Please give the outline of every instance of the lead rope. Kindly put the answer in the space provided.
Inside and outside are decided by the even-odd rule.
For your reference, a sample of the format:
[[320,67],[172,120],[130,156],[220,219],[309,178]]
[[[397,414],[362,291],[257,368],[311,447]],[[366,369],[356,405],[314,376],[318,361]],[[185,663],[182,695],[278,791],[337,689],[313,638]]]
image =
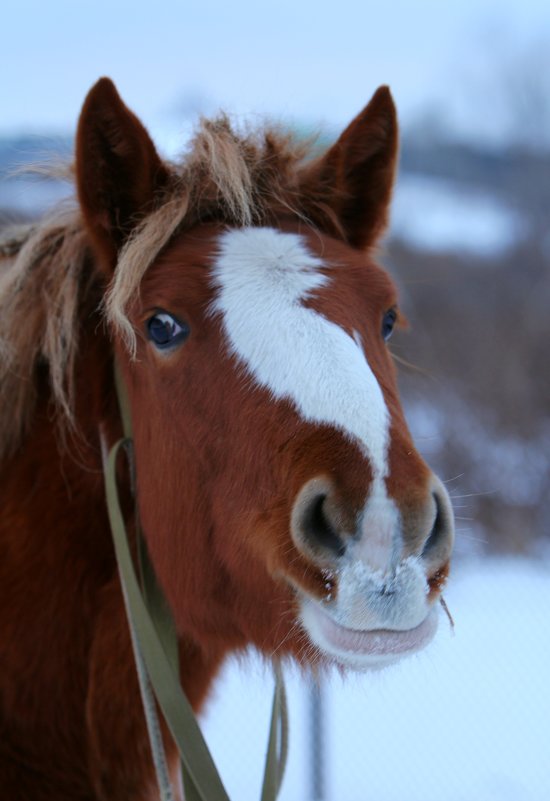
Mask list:
[[[156,777],[159,790],[160,801],[175,801],[170,780],[169,771],[153,693],[147,672],[141,648],[139,644],[134,626],[130,624],[131,639],[141,695]],[[127,618],[131,616],[127,594],[123,585],[123,593]]]
[[[144,598],[136,574],[126,535],[124,521],[119,502],[116,475],[117,456],[122,447],[126,449],[133,470],[130,418],[124,388],[116,369],[116,380],[125,436],[111,448],[104,466],[105,486],[109,517],[131,635],[142,699],[161,801],[175,801],[152,689],[179,752],[186,801],[230,801],[189,703],[179,683],[178,648],[174,623],[147,556],[145,543],[138,530],[138,550],[142,566]],[[288,716],[286,694],[279,662],[274,664],[275,684],[261,801],[275,801],[282,783],[288,751]]]

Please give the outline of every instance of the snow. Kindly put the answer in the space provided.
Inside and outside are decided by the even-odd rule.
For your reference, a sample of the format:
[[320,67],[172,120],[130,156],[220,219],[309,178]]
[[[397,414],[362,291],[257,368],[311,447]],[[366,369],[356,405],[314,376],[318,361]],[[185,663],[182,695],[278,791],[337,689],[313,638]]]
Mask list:
[[550,422],[542,418],[534,427],[534,432],[530,437],[503,432],[487,414],[480,415],[479,408],[473,409],[456,394],[447,393],[436,399],[423,398],[419,401],[405,400],[406,417],[414,439],[421,447],[421,453],[436,462],[439,455],[449,442],[460,444],[460,448],[469,454],[468,478],[470,485],[494,493],[505,499],[507,504],[543,508],[548,472],[550,468]]
[[18,177],[4,178],[0,176],[0,207],[13,212],[34,216],[40,215],[61,201],[72,196],[72,188],[69,183],[37,177]]
[[525,224],[518,213],[514,212],[494,197],[459,187],[440,179],[403,173],[398,178],[392,208],[391,233],[418,247],[430,250],[443,250],[447,249],[489,257],[502,254],[520,239],[524,232]]
[[[550,768],[547,757],[550,738],[550,693],[548,689],[550,582],[550,564],[509,558],[468,562],[456,567],[445,596],[456,623],[454,636],[442,614],[437,639],[426,651],[382,672],[340,676],[336,671],[323,680],[322,695],[325,712],[325,801],[517,801],[546,801],[550,796]],[[232,799],[239,801],[258,799],[267,734],[273,679],[257,656],[228,664],[218,684],[204,720],[204,730]],[[309,727],[311,680],[287,667],[291,729],[290,759],[280,801],[312,801]]]

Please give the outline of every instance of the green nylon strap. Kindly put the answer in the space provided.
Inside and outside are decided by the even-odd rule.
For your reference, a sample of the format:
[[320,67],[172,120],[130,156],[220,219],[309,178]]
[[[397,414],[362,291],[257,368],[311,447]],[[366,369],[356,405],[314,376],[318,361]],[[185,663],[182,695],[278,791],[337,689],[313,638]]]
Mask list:
[[[144,599],[174,675],[179,677],[179,656],[177,632],[173,618],[157,580],[148,554],[145,540],[138,524],[138,555]],[[185,801],[201,801],[202,796],[196,788],[188,772],[185,764],[180,757],[181,774],[184,790]],[[151,744],[155,765],[165,763],[164,750],[162,744],[157,747],[152,740]],[[157,767],[157,778],[162,799],[163,774]],[[162,746],[162,755],[153,753],[156,747],[159,751]],[[148,726],[151,740],[151,726]]]
[[[135,515],[135,528],[136,544],[140,581],[144,599],[174,675],[179,676],[179,654],[177,633],[172,615],[157,581],[148,554],[145,539],[142,532],[136,502]],[[164,746],[161,735],[156,706],[143,656],[132,621],[127,598],[125,594],[125,600],[143,706],[161,801],[172,801],[173,795]],[[136,481],[132,434],[132,418],[125,384],[118,363],[115,359],[114,372],[115,384],[124,437],[127,441],[126,449],[130,473],[132,494],[136,500]],[[186,793],[186,801],[200,801],[188,776],[185,766],[181,763],[181,777]],[[121,582],[124,589],[124,580],[121,573]]]
[[192,782],[198,791],[201,801],[230,801],[227,795],[190,706],[171,667],[140,590],[125,532],[125,528],[116,490],[116,459],[122,445],[126,444],[127,440],[119,440],[112,449],[108,457],[105,478],[108,508],[118,565],[122,575],[129,613],[156,697]]
[[[109,453],[105,470],[105,484],[109,517],[132,636],[136,640],[138,656],[142,656],[145,667],[161,709],[180,754],[186,801],[230,801],[189,703],[179,684],[177,665],[177,644],[173,622],[146,553],[142,554],[144,583],[150,607],[144,600],[135,571],[126,535],[124,522],[119,503],[116,480],[116,460],[121,447],[131,448],[131,440],[123,439],[116,443]],[[285,692],[279,665],[275,668],[276,684],[272,708],[270,731],[262,791],[261,801],[275,801],[281,785],[286,763],[288,736],[288,718]],[[156,768],[160,758],[155,750],[163,746],[151,738]],[[173,797],[167,790],[163,798]],[[162,794],[162,781],[159,777],[159,785]]]
[[148,554],[145,540],[141,531],[138,526],[138,556],[141,578],[141,584],[144,600],[147,607],[164,650],[175,675],[179,677],[179,654],[177,633],[173,617],[158,583]]
[[[169,767],[167,761],[155,699],[135,629],[129,625],[136,669],[152,755],[159,792],[159,801],[175,801]],[[129,618],[127,595],[124,592],[125,607]]]

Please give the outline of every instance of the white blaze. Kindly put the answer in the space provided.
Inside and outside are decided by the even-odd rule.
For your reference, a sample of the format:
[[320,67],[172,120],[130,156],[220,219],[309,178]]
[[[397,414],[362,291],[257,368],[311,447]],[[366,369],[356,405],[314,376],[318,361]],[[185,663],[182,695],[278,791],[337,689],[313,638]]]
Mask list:
[[232,353],[261,387],[269,389],[275,398],[291,400],[305,421],[332,426],[344,432],[359,445],[370,461],[378,491],[386,495],[383,479],[387,472],[387,454],[389,435],[389,416],[381,389],[359,344],[340,327],[303,303],[315,290],[329,283],[330,279],[322,270],[328,266],[309,252],[301,236],[268,228],[250,228],[229,231],[221,236],[219,254],[214,264],[213,277],[218,290],[212,309],[222,314],[224,331]]

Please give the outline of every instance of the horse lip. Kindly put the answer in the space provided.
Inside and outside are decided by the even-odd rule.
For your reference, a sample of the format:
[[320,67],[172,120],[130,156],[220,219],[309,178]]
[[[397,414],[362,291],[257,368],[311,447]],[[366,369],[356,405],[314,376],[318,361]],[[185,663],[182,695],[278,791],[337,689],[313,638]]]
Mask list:
[[302,621],[321,649],[337,660],[341,658],[345,662],[347,657],[370,658],[383,658],[391,660],[419,651],[429,643],[435,634],[438,622],[437,609],[432,607],[422,622],[414,628],[402,630],[386,629],[367,629],[363,630],[347,628],[334,620],[319,604],[308,599],[302,607]]

